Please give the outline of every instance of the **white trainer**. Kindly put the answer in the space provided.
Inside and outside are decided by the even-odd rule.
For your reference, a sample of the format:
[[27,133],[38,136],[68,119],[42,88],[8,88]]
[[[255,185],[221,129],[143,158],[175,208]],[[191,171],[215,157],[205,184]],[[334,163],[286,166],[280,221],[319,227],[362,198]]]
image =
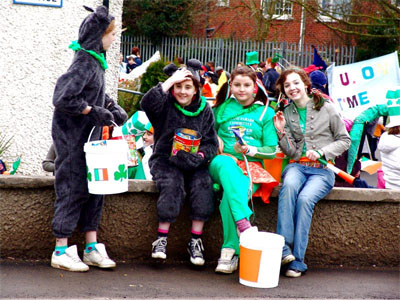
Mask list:
[[301,276],[302,274],[302,272],[297,270],[292,269],[288,269],[285,274],[285,276],[293,278],[297,278]]
[[64,254],[58,256],[53,252],[51,260],[51,266],[54,268],[62,269],[64,270],[78,272],[84,272],[89,270],[89,266],[82,262],[78,255],[77,249],[76,245],[72,245],[74,246],[71,246],[66,249]]
[[221,255],[219,259],[218,260],[218,264],[215,270],[215,272],[220,273],[230,274],[237,270],[238,266],[238,257],[235,253],[235,249],[229,248],[223,248],[221,251]]
[[282,258],[281,265],[284,265],[289,263],[295,260],[295,257],[291,254],[289,254]]
[[88,253],[84,250],[83,253],[83,262],[87,264],[87,265],[94,266],[101,268],[112,268],[116,267],[116,263],[108,257],[108,255],[105,248],[105,245],[101,243],[97,243],[94,247],[95,249]]

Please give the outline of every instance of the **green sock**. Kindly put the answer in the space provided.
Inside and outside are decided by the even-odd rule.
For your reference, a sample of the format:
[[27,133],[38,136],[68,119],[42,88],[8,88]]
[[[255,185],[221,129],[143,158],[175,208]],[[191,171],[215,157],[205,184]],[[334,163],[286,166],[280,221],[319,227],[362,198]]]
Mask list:
[[59,256],[65,254],[65,250],[69,247],[67,245],[65,246],[55,246],[55,251],[54,251],[56,256]]
[[86,244],[85,251],[87,253],[91,252],[91,251],[95,250],[95,247],[94,247],[97,243],[98,242],[94,242]]

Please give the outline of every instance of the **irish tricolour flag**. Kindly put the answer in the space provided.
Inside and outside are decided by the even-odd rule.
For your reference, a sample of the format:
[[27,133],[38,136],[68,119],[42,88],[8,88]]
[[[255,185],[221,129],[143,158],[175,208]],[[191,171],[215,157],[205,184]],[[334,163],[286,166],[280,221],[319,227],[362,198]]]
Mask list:
[[106,168],[103,168],[99,169],[94,169],[95,181],[108,181],[108,172]]

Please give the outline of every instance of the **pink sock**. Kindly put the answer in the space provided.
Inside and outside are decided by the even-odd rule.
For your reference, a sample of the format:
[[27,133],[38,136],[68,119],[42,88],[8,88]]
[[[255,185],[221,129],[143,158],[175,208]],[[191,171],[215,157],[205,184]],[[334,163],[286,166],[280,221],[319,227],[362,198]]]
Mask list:
[[164,229],[158,228],[157,232],[158,230],[158,235],[161,236],[165,236],[165,238],[168,234],[168,231],[170,230],[166,229],[168,230]]
[[251,223],[245,218],[242,219],[236,222],[237,227],[240,233],[241,233],[251,227]]

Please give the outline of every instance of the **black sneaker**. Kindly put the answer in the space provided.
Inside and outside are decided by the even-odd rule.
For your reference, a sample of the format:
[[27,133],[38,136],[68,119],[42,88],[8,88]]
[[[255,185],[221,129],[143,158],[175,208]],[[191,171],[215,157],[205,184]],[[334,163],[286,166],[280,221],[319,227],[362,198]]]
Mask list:
[[201,238],[196,239],[192,238],[188,244],[188,248],[187,248],[190,255],[190,262],[195,265],[199,266],[203,266],[205,262],[202,251],[204,251],[204,249]]
[[167,255],[166,256],[167,237],[158,237],[152,244],[152,258],[165,259],[166,259]]

